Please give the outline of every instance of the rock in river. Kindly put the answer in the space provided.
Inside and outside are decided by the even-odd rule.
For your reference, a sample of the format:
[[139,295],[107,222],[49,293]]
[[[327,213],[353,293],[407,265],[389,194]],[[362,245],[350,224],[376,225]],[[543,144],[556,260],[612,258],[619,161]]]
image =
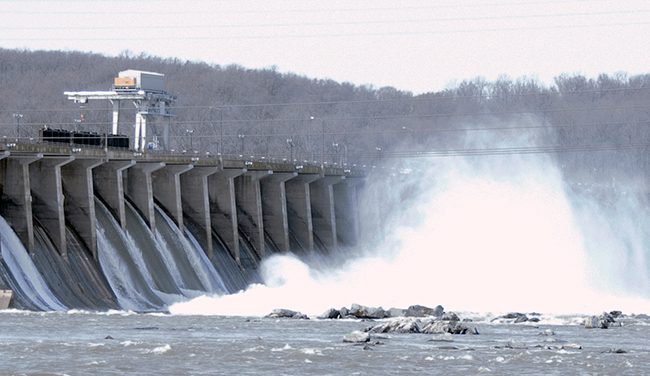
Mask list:
[[421,329],[420,328],[421,333],[430,334],[439,334],[443,333],[458,334],[472,334],[477,335],[479,333],[476,327],[469,327],[462,323],[458,321],[432,321],[424,325]]
[[309,317],[308,316],[302,313],[295,311],[287,309],[274,309],[271,313],[265,316],[267,318],[282,318],[303,319],[307,319],[308,321]]
[[442,317],[444,312],[444,308],[440,305],[439,305],[434,308],[430,308],[425,306],[417,305],[413,305],[408,308],[404,314],[404,316],[411,317],[419,317],[434,316],[438,318]]
[[341,314],[340,311],[333,308],[331,308],[325,312],[317,317],[319,319],[337,319],[341,318]]
[[353,331],[353,332],[346,334],[343,338],[343,342],[352,343],[362,343],[369,342],[370,340],[370,335],[367,333],[359,331]]
[[372,307],[364,306],[357,304],[352,304],[348,314],[362,319],[380,319],[388,317],[388,315],[385,310],[381,307]]
[[379,333],[420,333],[419,324],[418,320],[413,318],[400,318],[396,319],[375,325],[366,329],[366,332]]

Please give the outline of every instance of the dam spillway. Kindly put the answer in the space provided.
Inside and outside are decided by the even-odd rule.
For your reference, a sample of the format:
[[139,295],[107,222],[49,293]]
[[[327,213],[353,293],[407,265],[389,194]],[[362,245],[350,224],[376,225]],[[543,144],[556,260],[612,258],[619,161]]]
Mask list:
[[47,310],[74,309],[104,310],[117,308],[141,311],[162,310],[171,303],[203,294],[225,294],[235,292],[260,279],[256,269],[264,258],[276,253],[308,254],[351,247],[356,244],[359,230],[358,196],[364,185],[365,170],[323,165],[299,165],[285,161],[228,159],[217,156],[150,151],[138,152],[122,149],[44,143],[18,144],[0,142],[0,187],[2,196],[0,214],[7,224],[2,229],[1,287],[15,291],[11,306],[18,308]]

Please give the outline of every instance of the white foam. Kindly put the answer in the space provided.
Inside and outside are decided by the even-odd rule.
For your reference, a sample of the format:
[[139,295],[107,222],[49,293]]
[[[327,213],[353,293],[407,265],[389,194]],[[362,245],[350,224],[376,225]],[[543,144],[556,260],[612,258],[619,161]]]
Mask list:
[[[620,297],[614,289],[608,292],[593,283],[603,273],[613,273],[612,278],[624,278],[617,270],[594,270],[591,257],[594,251],[582,216],[594,215],[593,210],[577,209],[572,196],[568,194],[560,172],[549,157],[531,156],[509,156],[480,159],[450,159],[438,164],[426,159],[415,174],[409,174],[408,179],[418,179],[409,194],[414,195],[415,206],[395,209],[393,215],[380,220],[393,226],[390,234],[372,234],[379,242],[364,238],[360,244],[373,248],[346,252],[365,256],[351,259],[336,269],[310,267],[292,255],[272,256],[262,263],[263,285],[253,285],[243,292],[227,296],[205,296],[170,306],[170,312],[177,314],[266,315],[276,308],[288,308],[315,316],[328,309],[358,303],[371,306],[404,307],[414,304],[433,306],[441,304],[448,310],[483,312],[505,312],[509,311],[590,314],[612,309],[650,313],[650,301],[644,298]],[[611,230],[607,231],[608,241],[603,252],[615,252],[620,243]],[[645,258],[638,255],[642,248],[635,243],[633,260],[645,266]],[[563,323],[560,317],[548,317],[549,322]],[[376,198],[371,204],[378,206],[384,202]]]
[[165,345],[153,348],[154,349],[148,350],[146,352],[158,355],[159,355],[163,354],[171,350],[172,348],[169,344],[165,344]]
[[127,341],[123,341],[119,343],[125,347],[128,347],[138,345],[143,343],[138,341],[137,341],[125,340]]

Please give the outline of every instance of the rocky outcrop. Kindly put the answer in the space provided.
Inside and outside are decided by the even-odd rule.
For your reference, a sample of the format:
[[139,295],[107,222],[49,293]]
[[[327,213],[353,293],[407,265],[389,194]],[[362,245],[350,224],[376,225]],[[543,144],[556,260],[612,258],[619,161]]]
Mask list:
[[466,334],[479,334],[478,329],[463,322],[461,322],[457,315],[447,317],[455,320],[429,319],[422,319],[410,317],[400,318],[377,324],[367,328],[365,331],[372,333],[412,333],[435,334],[444,334],[444,333],[461,335]]
[[267,318],[283,318],[300,319],[304,319],[308,320],[309,318],[308,316],[302,313],[295,311],[287,309],[274,309],[271,313],[265,316]]
[[360,331],[353,331],[353,332],[346,334],[343,338],[343,342],[350,343],[365,343],[370,341],[370,336],[368,333]]
[[478,335],[479,333],[476,327],[470,327],[465,324],[458,321],[444,321],[432,321],[428,323],[421,328],[421,333],[430,334],[441,334],[445,333],[461,335],[469,334]]
[[418,320],[410,318],[405,318],[403,319],[399,319],[393,320],[372,326],[366,329],[367,332],[376,333],[420,333],[419,322]]
[[440,304],[434,308],[430,308],[425,306],[417,305],[412,305],[406,309],[403,316],[410,317],[424,317],[433,316],[439,318],[443,317],[444,309]]
[[[598,328],[603,329],[607,329],[612,326],[620,326],[620,322],[619,324],[611,313],[604,312],[599,316],[591,316],[585,319],[583,324],[585,328],[589,329]],[[617,317],[622,315],[617,311],[612,311],[617,313]]]
[[381,307],[370,307],[357,304],[352,304],[348,312],[348,316],[353,316],[357,318],[364,319],[381,319],[389,317],[388,313]]
[[534,322],[538,322],[541,320],[537,316],[540,314],[532,313],[531,312],[530,316],[526,314],[518,312],[511,312],[504,315],[496,317],[497,318],[492,319],[492,322],[496,321],[500,321],[506,323],[515,323]]
[[385,310],[381,307],[374,307],[357,304],[352,304],[350,308],[344,307],[339,309],[331,308],[326,311],[317,318],[322,319],[335,319],[346,318],[369,319],[378,319],[404,317],[429,317],[442,318],[445,313],[443,308],[440,304],[434,308],[418,305],[414,305],[410,306],[406,309],[398,308],[392,308]]
[[319,319],[338,319],[342,317],[340,311],[336,309],[332,308],[330,308],[322,314],[317,317]]

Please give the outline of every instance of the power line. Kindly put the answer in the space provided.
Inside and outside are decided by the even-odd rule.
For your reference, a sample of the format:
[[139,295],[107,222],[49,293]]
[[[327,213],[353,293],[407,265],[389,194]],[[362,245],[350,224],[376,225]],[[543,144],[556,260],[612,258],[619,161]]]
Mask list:
[[[193,135],[192,138],[199,139],[235,138],[242,134],[248,138],[278,138],[283,139],[287,137],[314,137],[324,135],[329,137],[356,136],[371,135],[375,136],[386,135],[398,135],[421,136],[442,133],[469,132],[504,131],[516,131],[529,130],[590,128],[613,127],[621,128],[630,126],[637,127],[645,127],[650,126],[650,121],[640,121],[636,122],[610,122],[545,124],[510,126],[471,127],[443,128],[408,129],[375,130],[331,131],[294,132],[250,133],[236,132],[238,133],[225,133],[222,135]],[[52,124],[48,124],[49,128],[53,125],[64,126],[77,126],[80,124],[71,122],[70,123]],[[109,127],[111,123],[108,122],[104,123],[84,123],[84,125],[103,126]],[[181,135],[171,135],[170,138],[175,139],[181,139],[189,136]],[[26,124],[21,123],[21,125],[34,126],[43,126],[43,124],[28,123]],[[13,123],[4,123],[5,126],[14,125]]]
[[[238,108],[276,107],[305,106],[347,105],[366,104],[381,104],[391,102],[403,102],[403,104],[423,102],[450,101],[462,99],[484,99],[488,101],[500,98],[498,94],[494,95],[485,94],[475,95],[456,95],[451,91],[443,91],[434,93],[424,94],[414,97],[405,97],[378,99],[356,100],[321,101],[299,102],[276,102],[241,104],[196,105],[172,106],[170,110],[188,109],[224,110]],[[545,92],[523,93],[514,94],[508,93],[506,99],[525,97],[548,96],[561,95],[561,99],[569,95],[574,96],[588,94],[594,94],[620,92],[637,92],[650,90],[650,86],[643,87],[604,88],[598,89],[582,90],[560,93],[556,88],[552,87]],[[36,109],[0,109],[0,113],[4,112],[11,113],[18,111],[23,112],[78,112],[80,108],[76,107],[60,108]],[[111,112],[113,108],[93,108],[85,107],[83,111],[96,112]],[[126,108],[125,111],[134,110]],[[517,84],[516,80],[511,83]],[[486,86],[490,86],[489,82]]]
[[617,151],[635,150],[649,148],[650,144],[644,143],[639,144],[615,145],[592,144],[590,145],[546,146],[533,146],[513,147],[491,148],[459,149],[442,149],[436,150],[406,151],[402,152],[398,151],[376,153],[355,153],[356,157],[365,159],[370,158],[376,159],[387,158],[447,157],[464,156],[485,156],[508,155],[543,154],[582,152]]
[[[281,123],[292,124],[326,121],[327,122],[338,122],[372,120],[428,119],[462,117],[497,117],[500,115],[532,115],[536,116],[572,112],[585,112],[619,110],[647,108],[647,104],[622,106],[618,105],[597,107],[571,108],[564,108],[544,110],[523,110],[501,111],[465,112],[455,112],[424,114],[407,114],[385,115],[357,116],[347,116],[341,117],[325,116],[309,118],[299,117],[301,118],[243,119],[203,120],[192,120],[176,121],[172,124],[179,125],[208,125],[213,126],[217,124],[277,124]],[[103,121],[101,122],[84,122],[85,125],[100,126],[106,126],[113,123],[109,121]],[[49,126],[57,126],[74,124],[72,122],[45,122]],[[24,122],[24,126],[43,126],[44,122]],[[5,122],[0,124],[5,126],[13,124]]]
[[259,40],[282,39],[340,38],[353,37],[393,37],[427,35],[437,35],[471,33],[497,32],[502,31],[558,30],[603,27],[624,27],[650,25],[650,22],[615,22],[613,23],[601,23],[533,26],[462,29],[458,29],[423,31],[403,31],[381,32],[347,33],[295,34],[284,34],[234,35],[230,36],[220,35],[188,36],[169,35],[165,36],[161,35],[152,37],[126,36],[121,38],[113,37],[69,37],[61,38],[45,37],[23,38],[0,38],[0,41],[18,41],[22,42],[37,41],[60,42],[70,42],[75,41],[79,42],[90,41],[98,42],[103,41],[157,41],[161,40],[188,41],[236,40]]
[[[187,25],[152,25],[146,26],[130,25],[127,30],[157,30],[161,29],[168,30],[181,30],[215,28],[269,28],[303,26],[332,26],[355,25],[384,25],[389,24],[442,22],[461,21],[475,21],[500,20],[569,17],[581,17],[621,15],[650,13],[650,9],[636,9],[634,10],[591,12],[557,13],[545,14],[530,14],[499,16],[450,17],[445,17],[422,19],[423,18],[412,19],[386,20],[315,22],[281,23],[247,24],[207,24],[199,25],[195,24]],[[90,26],[28,26],[0,27],[0,30],[63,30],[67,31],[72,30],[121,30],[125,29],[123,25],[99,26],[94,25]]]
[[[541,1],[537,0],[535,1],[488,2],[477,4],[456,4],[428,6],[373,7],[323,8],[296,8],[255,10],[233,9],[225,9],[221,8],[212,12],[208,9],[203,8],[199,10],[173,10],[147,9],[147,14],[158,15],[179,15],[186,14],[190,15],[212,13],[242,14],[303,13],[342,12],[372,12],[426,10],[481,8],[499,6],[506,6],[510,7],[515,6],[542,5],[576,3],[585,3],[602,2],[608,0],[561,0]],[[53,15],[113,15],[115,14],[124,15],[124,10],[74,10],[70,11],[58,10],[42,11],[5,9],[2,13],[7,14],[36,15],[38,14]],[[91,1],[77,0],[86,3]],[[131,5],[133,1],[128,1]],[[24,0],[18,2],[24,2]]]

